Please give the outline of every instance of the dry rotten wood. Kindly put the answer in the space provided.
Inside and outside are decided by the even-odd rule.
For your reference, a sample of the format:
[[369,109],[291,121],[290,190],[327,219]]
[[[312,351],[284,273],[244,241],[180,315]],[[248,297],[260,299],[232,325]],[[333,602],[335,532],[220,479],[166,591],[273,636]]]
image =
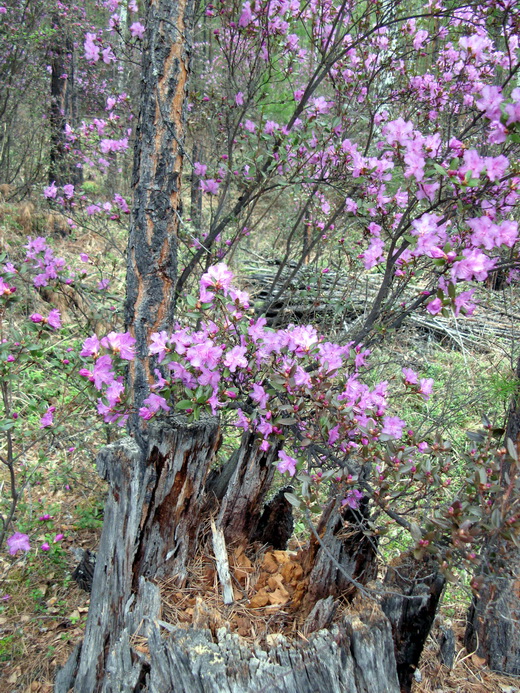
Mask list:
[[[217,420],[211,419],[188,425],[182,419],[173,417],[148,428],[148,449],[143,451],[133,439],[126,438],[103,449],[97,459],[98,471],[108,482],[109,488],[100,543],[97,553],[89,611],[83,644],[73,673],[74,690],[83,693],[105,690],[109,659],[125,651],[121,639],[124,633],[129,637],[134,635],[144,617],[157,618],[159,613],[159,597],[145,577],[175,576],[181,584],[185,579],[188,562],[197,550],[201,526],[201,510],[204,504],[206,478],[220,442],[220,430]],[[55,690],[67,691],[61,684]]]
[[309,585],[304,603],[304,610],[310,612],[317,601],[330,595],[337,596],[355,593],[355,584],[365,584],[374,578],[377,572],[377,539],[365,532],[368,513],[367,504],[363,501],[358,511],[346,507],[341,510],[338,499],[332,499],[324,511],[316,531],[317,536],[311,537],[311,544],[304,560],[306,573],[309,577]]
[[427,637],[430,631],[445,584],[445,578],[439,571],[438,566],[434,559],[427,557],[418,561],[410,554],[406,553],[399,556],[389,567],[383,584],[390,592],[382,598],[381,607],[391,623],[394,641],[398,675],[403,693],[410,693],[414,672],[418,664]]
[[222,528],[217,528],[213,519],[211,521],[212,539],[214,554],[217,567],[217,571],[222,589],[224,605],[233,603],[234,599],[230,573],[229,568],[229,564],[224,534]]

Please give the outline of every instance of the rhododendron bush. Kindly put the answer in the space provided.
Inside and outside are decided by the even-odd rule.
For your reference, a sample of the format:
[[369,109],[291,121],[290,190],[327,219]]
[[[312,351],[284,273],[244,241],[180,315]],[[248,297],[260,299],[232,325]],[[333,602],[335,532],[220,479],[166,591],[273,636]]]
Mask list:
[[[191,421],[211,414],[238,431],[257,433],[263,451],[277,450],[277,472],[293,480],[292,504],[315,512],[332,491],[353,511],[371,506],[370,531],[379,536],[397,525],[410,532],[416,554],[435,553],[446,570],[458,560],[477,563],[480,543],[495,534],[516,542],[520,517],[501,481],[516,465],[514,449],[499,448],[499,434],[487,421],[456,480],[447,442],[417,438],[404,419],[398,403],[415,398],[418,406],[430,397],[434,382],[405,367],[399,381],[368,384],[369,344],[414,311],[460,316],[475,313],[474,285],[500,270],[510,282],[517,279],[520,113],[518,10],[514,2],[457,3],[431,2],[413,9],[406,3],[276,1],[206,4],[198,26],[194,73],[186,106],[193,157],[182,150],[191,185],[191,217],[184,213],[179,233],[180,269],[174,290],[185,307],[174,328],[150,333],[147,353],[136,353],[135,325],[89,336],[66,360],[78,388],[91,391],[96,411],[105,423],[124,427],[130,417],[140,417],[143,428],[150,419],[181,414]],[[378,284],[376,293],[355,325],[346,325],[337,340],[306,324],[272,330],[262,315],[306,263],[319,276],[335,273],[368,276]],[[80,168],[101,181],[132,147],[134,107],[127,92],[110,83],[97,116],[66,124],[62,137]],[[147,38],[146,20],[138,15],[137,3],[127,3],[126,43],[118,0],[101,3],[111,16],[105,29],[85,31],[79,47],[88,75],[98,67],[124,64]],[[95,194],[80,182],[50,180],[41,188],[47,203],[63,211],[72,226],[124,220],[132,205],[123,191]],[[280,269],[260,310],[254,310],[229,267],[240,269],[244,246],[275,255],[290,277]],[[29,238],[26,248],[34,288],[73,283],[76,277],[42,237]],[[125,391],[125,371],[134,358],[152,364],[146,396],[135,412],[131,392]],[[6,332],[1,349],[4,374],[30,366],[31,354],[24,341]],[[26,321],[40,336],[58,336],[62,328],[59,310],[31,313]],[[0,273],[0,298],[6,311],[16,294],[17,267],[6,257]],[[60,408],[49,402],[39,414],[39,431],[52,433]],[[4,399],[4,430],[11,441],[18,425]],[[26,551],[29,543],[15,533],[9,548]],[[414,294],[402,300],[404,288],[414,279]],[[157,113],[164,117],[165,104],[158,100]],[[12,511],[2,529],[11,531]],[[99,278],[98,291],[106,289],[106,278]]]
[[[389,406],[389,397],[416,397],[421,401],[429,399],[434,382],[429,378],[421,378],[411,368],[403,368],[400,388],[384,381],[371,388],[362,379],[369,362],[370,351],[352,343],[341,345],[325,340],[312,326],[291,325],[278,331],[267,327],[265,317],[255,318],[249,307],[249,296],[233,286],[233,274],[224,263],[210,267],[200,280],[200,295],[187,298],[190,309],[183,324],[177,324],[173,332],[152,333],[148,355],[156,357],[155,380],[137,415],[146,420],[178,411],[191,420],[207,415],[217,415],[234,428],[259,434],[261,451],[279,446],[277,471],[295,479],[297,490],[288,496],[293,504],[319,513],[324,491],[333,483],[344,504],[357,511],[363,501],[371,500],[387,519],[407,529],[413,537],[417,557],[426,551],[440,555],[446,570],[457,559],[478,563],[475,545],[490,532],[500,532],[512,539],[520,523],[517,511],[505,504],[499,480],[508,456],[505,450],[496,451],[496,433],[487,420],[481,446],[468,452],[467,479],[454,480],[449,444],[440,439],[429,443],[418,438]],[[87,365],[78,372],[98,391],[97,411],[107,421],[123,425],[131,412],[125,402],[123,377],[124,363],[135,358],[132,336],[128,333],[112,333],[101,339],[95,335],[85,340],[80,353]],[[389,521],[374,519],[373,530],[378,536],[389,531]],[[406,517],[420,506],[423,528]]]

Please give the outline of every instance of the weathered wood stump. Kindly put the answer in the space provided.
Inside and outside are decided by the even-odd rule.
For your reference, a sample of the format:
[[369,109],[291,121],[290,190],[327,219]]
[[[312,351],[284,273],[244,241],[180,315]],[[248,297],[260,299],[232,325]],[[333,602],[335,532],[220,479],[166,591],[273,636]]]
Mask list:
[[445,584],[445,578],[439,571],[437,563],[434,559],[427,557],[419,561],[406,552],[397,558],[388,569],[383,585],[390,593],[383,597],[381,607],[391,624],[394,642],[398,676],[403,693],[410,693],[414,671],[418,664],[424,645],[432,626]]
[[[399,689],[390,624],[376,604],[344,616],[338,623],[310,635],[308,641],[292,643],[281,637],[267,650],[251,645],[224,627],[215,632],[203,627],[175,628],[161,620],[160,590],[154,579],[167,576],[182,584],[186,581],[188,563],[195,554],[209,521],[206,482],[221,437],[218,422],[212,419],[189,425],[176,417],[150,426],[147,449],[142,451],[130,437],[103,449],[97,460],[99,472],[109,483],[104,525],[96,561],[85,638],[56,678],[56,693],[72,690],[81,693],[147,691],[186,693],[219,692],[248,693],[267,689],[283,692],[313,693],[326,690],[347,693],[398,693]],[[245,480],[241,491],[230,480],[229,493],[235,498],[259,497],[243,471],[252,467],[255,447],[238,457],[240,461],[231,478]],[[264,474],[257,475],[258,484],[262,487]]]
[[[520,566],[520,550],[513,551],[504,543],[502,550],[506,552],[501,560],[494,559],[493,570],[480,576],[479,597],[473,597],[468,616],[468,621],[465,637],[465,646],[468,652],[475,652],[484,659],[492,670],[511,675],[520,676],[520,576],[513,571]],[[503,574],[499,574],[500,564],[503,564]],[[511,569],[508,574],[506,561]]]

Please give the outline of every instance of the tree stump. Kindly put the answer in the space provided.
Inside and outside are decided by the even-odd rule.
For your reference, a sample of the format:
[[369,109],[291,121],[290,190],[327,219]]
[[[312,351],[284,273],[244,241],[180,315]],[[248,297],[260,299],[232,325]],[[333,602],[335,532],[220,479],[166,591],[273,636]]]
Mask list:
[[[486,660],[488,665],[492,670],[511,675],[520,676],[520,576],[512,574],[499,575],[497,569],[505,558],[493,562],[493,570],[481,577],[478,597],[474,596],[468,614],[468,622],[465,635],[465,646],[468,652],[476,652],[478,656]],[[506,562],[514,569],[520,565],[520,550],[513,551],[508,547]]]
[[383,597],[381,607],[391,624],[394,641],[398,675],[402,693],[410,693],[414,672],[418,664],[424,645],[432,626],[445,583],[445,577],[439,572],[437,563],[428,556],[419,561],[406,552],[397,558],[389,568],[384,580],[384,586],[393,593]]
[[[206,482],[220,439],[219,423],[213,419],[188,425],[179,417],[172,417],[149,427],[147,450],[142,449],[129,437],[102,450],[97,461],[99,473],[109,482],[104,524],[94,572],[91,599],[84,640],[57,676],[55,692],[65,693],[71,689],[80,693],[120,693],[142,691],[192,693],[265,691],[266,687],[282,693],[312,693],[324,691],[355,693],[398,693],[399,689],[390,623],[375,603],[345,616],[328,630],[321,630],[309,636],[308,641],[292,643],[277,634],[276,644],[267,649],[251,645],[225,628],[214,631],[201,627],[200,618],[196,628],[176,628],[162,621],[160,591],[154,579],[173,575],[180,585],[186,580],[188,562],[196,552],[204,529],[209,523]],[[251,454],[242,455],[246,468]]]

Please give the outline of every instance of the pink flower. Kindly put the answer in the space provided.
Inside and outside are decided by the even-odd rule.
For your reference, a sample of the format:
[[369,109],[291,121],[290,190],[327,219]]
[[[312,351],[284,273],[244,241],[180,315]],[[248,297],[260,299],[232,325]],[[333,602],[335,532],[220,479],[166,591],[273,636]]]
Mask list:
[[194,174],[197,176],[202,177],[200,176],[205,176],[207,171],[207,165],[203,164],[199,162],[195,162],[194,165]]
[[81,253],[79,257],[80,257],[81,262],[87,263],[88,261],[89,263],[89,257],[87,254]]
[[74,197],[74,185],[70,184],[67,184],[63,186],[63,190],[64,194],[67,199],[70,199]]
[[48,542],[44,542],[40,547],[41,550],[45,552],[46,552],[50,550],[50,546]]
[[234,422],[234,426],[242,428],[246,431],[248,431],[250,426],[250,420],[243,411],[239,408],[237,411],[237,420]]
[[118,353],[121,359],[128,360],[133,360],[135,356],[135,351],[134,347],[136,340],[129,332],[121,333],[111,332],[101,340],[101,345],[108,349],[111,349],[114,353]]
[[139,416],[145,419],[149,419],[161,409],[165,411],[170,411],[170,407],[167,403],[164,397],[161,396],[154,393],[151,393],[143,402],[143,404],[148,406],[141,407],[139,411]]
[[16,555],[17,552],[21,550],[26,552],[30,551],[30,546],[29,539],[28,535],[17,532],[7,539],[7,543],[9,550],[10,555]]
[[54,329],[61,329],[60,311],[58,309],[50,310],[47,320],[48,325]]
[[93,42],[97,39],[96,34],[90,33],[86,33],[84,45],[85,53],[85,57],[88,61],[93,62],[98,62],[100,55],[100,48]]
[[355,511],[359,508],[359,504],[363,497],[363,493],[356,489],[352,489],[347,492],[347,495],[341,504],[343,508],[346,505]]
[[95,357],[98,355],[101,345],[98,338],[95,334],[91,337],[84,340],[82,349],[80,352],[80,356],[85,357]]
[[44,321],[44,317],[40,314],[36,313],[32,314],[31,314],[29,318],[32,322],[36,324],[40,323]]
[[220,263],[210,267],[207,273],[203,274],[200,281],[200,288],[205,289],[210,288],[223,291],[224,295],[227,295],[234,276],[225,263]]
[[253,15],[251,10],[251,6],[250,2],[245,2],[243,6],[243,10],[239,19],[238,26],[241,28],[245,28],[251,23],[253,19]]
[[40,429],[52,426],[53,424],[53,415],[56,409],[54,406],[48,408],[44,415],[40,418]]
[[138,38],[140,41],[143,37],[145,32],[145,26],[139,22],[134,22],[129,28],[131,35],[134,38]]
[[64,535],[60,533],[55,536],[53,542],[56,543],[57,543],[63,540],[64,539]]
[[278,452],[278,456],[280,460],[277,464],[277,468],[280,473],[288,472],[291,477],[295,475],[296,471],[297,460],[292,457],[288,455],[282,450]]
[[279,124],[274,121],[272,121],[268,120],[265,125],[264,128],[264,132],[266,135],[270,135],[274,133],[275,130],[279,129]]
[[413,385],[418,383],[418,378],[417,374],[411,369],[402,367],[402,372],[404,379],[405,383],[408,384]]
[[92,374],[92,379],[97,390],[101,390],[103,385],[103,384],[110,385],[114,379],[114,374],[112,370],[112,362],[109,355],[102,355],[96,362]]
[[244,104],[243,92],[239,91],[235,96],[235,101],[236,105],[241,106]]
[[246,347],[239,346],[235,346],[230,350],[226,353],[224,360],[224,365],[229,368],[230,372],[234,373],[237,368],[245,368],[247,365],[247,360],[245,357]]
[[406,422],[397,417],[385,416],[383,419],[383,427],[381,431],[382,435],[388,436],[391,438],[400,439],[402,436],[404,427],[406,426]]
[[426,308],[428,312],[432,315],[435,315],[439,313],[442,309],[442,303],[441,299],[437,297],[434,300],[427,304]]
[[250,120],[246,120],[244,124],[244,127],[248,132],[253,133],[255,132],[256,128],[256,127],[255,123]]
[[214,195],[218,194],[219,187],[219,183],[214,179],[200,180],[200,186],[203,192]]
[[472,315],[476,307],[476,305],[470,301],[476,289],[472,289],[461,293],[454,299],[455,309],[455,315],[458,316],[461,311],[466,315]]
[[161,363],[169,350],[169,339],[168,335],[166,331],[162,331],[159,333],[153,333],[151,336],[151,343],[149,347],[149,353],[158,355],[158,362]]
[[253,391],[251,394],[251,399],[258,404],[260,408],[265,409],[267,405],[268,395],[265,391],[262,385],[255,383],[253,385]]
[[45,188],[43,192],[44,196],[48,199],[55,199],[57,194],[58,189],[56,186],[54,180],[50,185]]
[[422,378],[420,381],[420,387],[417,393],[421,394],[424,400],[428,400],[433,390],[433,386],[434,382],[432,378]]
[[116,57],[111,47],[109,46],[102,50],[103,61],[105,64],[109,64],[116,61]]

